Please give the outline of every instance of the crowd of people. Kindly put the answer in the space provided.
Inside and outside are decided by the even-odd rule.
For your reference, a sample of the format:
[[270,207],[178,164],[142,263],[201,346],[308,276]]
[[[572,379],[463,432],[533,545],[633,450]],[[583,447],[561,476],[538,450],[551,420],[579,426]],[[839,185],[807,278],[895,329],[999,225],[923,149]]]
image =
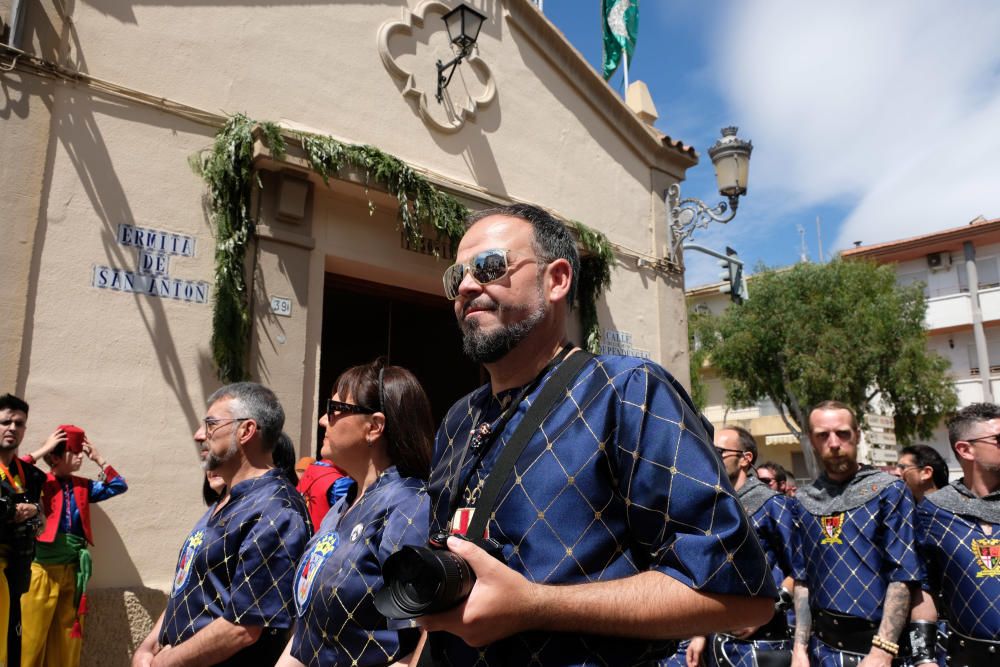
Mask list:
[[[260,384],[245,382],[223,386],[208,399],[205,417],[194,436],[202,457],[206,511],[183,540],[165,610],[133,654],[133,667],[181,665],[561,665],[897,665],[906,664],[993,665],[1000,650],[1000,407],[980,403],[961,410],[949,423],[949,437],[964,477],[949,484],[943,459],[930,447],[905,447],[893,475],[858,462],[859,423],[849,407],[832,400],[809,412],[808,435],[823,470],[818,480],[801,488],[777,463],[759,463],[753,434],[735,425],[713,431],[680,385],[656,363],[632,357],[590,354],[568,342],[566,332],[581,267],[574,239],[565,226],[535,206],[514,205],[475,214],[443,279],[445,295],[453,301],[466,355],[486,368],[490,382],[457,401],[435,431],[428,398],[413,374],[382,359],[348,369],[337,378],[320,421],[324,434],[319,460],[296,463],[278,396]],[[83,555],[92,539],[86,507],[124,491],[125,483],[85,437],[79,451],[67,447],[67,431],[58,429],[35,455],[16,458],[29,407],[17,398],[0,399],[0,484],[11,505],[0,557],[8,577],[0,583],[0,626],[9,609],[8,665],[16,663],[18,608],[33,609],[22,638],[24,664],[76,665],[88,563]],[[85,455],[103,469],[99,481],[75,477]],[[39,458],[51,465],[47,476],[31,464]],[[37,562],[24,569],[26,544]]]

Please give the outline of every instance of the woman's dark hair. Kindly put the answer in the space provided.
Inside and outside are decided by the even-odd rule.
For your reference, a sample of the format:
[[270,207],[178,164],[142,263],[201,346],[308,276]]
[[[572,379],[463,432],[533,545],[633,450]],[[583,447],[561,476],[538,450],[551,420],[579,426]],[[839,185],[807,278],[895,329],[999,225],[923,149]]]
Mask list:
[[342,400],[351,400],[356,404],[385,414],[384,436],[387,443],[387,453],[401,476],[427,479],[429,474],[434,428],[429,400],[422,386],[411,372],[401,367],[386,365],[385,359],[381,357],[372,362],[349,368],[340,375],[335,384],[335,391]]
[[288,480],[295,487],[298,483],[298,476],[295,470],[295,465],[297,461],[295,447],[289,435],[282,431],[278,437],[272,452],[272,461],[276,468],[281,469]]
[[211,506],[218,502],[225,494],[225,488],[221,494],[214,490],[209,483],[207,476],[203,476],[203,487],[202,492],[204,501],[207,506]]

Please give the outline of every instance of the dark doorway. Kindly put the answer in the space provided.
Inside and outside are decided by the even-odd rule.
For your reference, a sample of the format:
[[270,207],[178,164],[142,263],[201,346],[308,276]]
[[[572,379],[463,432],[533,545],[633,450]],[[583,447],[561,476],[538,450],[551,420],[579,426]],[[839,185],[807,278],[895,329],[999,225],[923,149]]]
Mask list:
[[[387,356],[391,364],[404,367],[414,373],[428,394],[436,424],[440,423],[448,409],[455,401],[484,382],[479,365],[468,360],[461,352],[461,338],[450,303],[446,298],[328,273],[325,282],[319,393],[321,415],[334,382],[341,372],[352,366],[371,361],[380,356]],[[322,439],[321,429],[313,453],[318,455],[318,445]]]

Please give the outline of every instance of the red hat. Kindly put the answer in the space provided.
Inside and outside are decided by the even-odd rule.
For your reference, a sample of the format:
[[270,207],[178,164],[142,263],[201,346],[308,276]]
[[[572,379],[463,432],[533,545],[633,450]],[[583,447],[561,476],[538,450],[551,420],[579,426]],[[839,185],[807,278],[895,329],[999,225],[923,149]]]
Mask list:
[[67,434],[66,445],[66,449],[73,454],[83,452],[83,441],[85,434],[83,429],[74,425],[65,424],[59,426],[58,429],[62,430]]

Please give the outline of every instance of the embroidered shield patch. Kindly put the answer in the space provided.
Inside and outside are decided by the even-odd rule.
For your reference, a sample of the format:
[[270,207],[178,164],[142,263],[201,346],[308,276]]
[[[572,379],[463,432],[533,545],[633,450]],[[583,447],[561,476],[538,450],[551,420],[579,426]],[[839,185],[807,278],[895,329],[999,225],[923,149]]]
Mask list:
[[301,615],[310,598],[315,578],[325,561],[335,549],[339,541],[338,532],[331,532],[321,538],[307,555],[302,558],[296,574],[294,589],[296,607],[300,616]]
[[197,552],[203,543],[204,535],[204,530],[199,530],[189,536],[182,551],[175,576],[171,593],[172,597],[176,596],[186,585],[189,579],[192,563]]
[[843,527],[844,513],[833,515],[820,517],[821,523],[825,537],[821,540],[820,544],[842,544],[840,537]]
[[993,576],[1000,576],[1000,539],[976,539],[972,541],[972,550],[982,570],[976,574],[977,578]]

